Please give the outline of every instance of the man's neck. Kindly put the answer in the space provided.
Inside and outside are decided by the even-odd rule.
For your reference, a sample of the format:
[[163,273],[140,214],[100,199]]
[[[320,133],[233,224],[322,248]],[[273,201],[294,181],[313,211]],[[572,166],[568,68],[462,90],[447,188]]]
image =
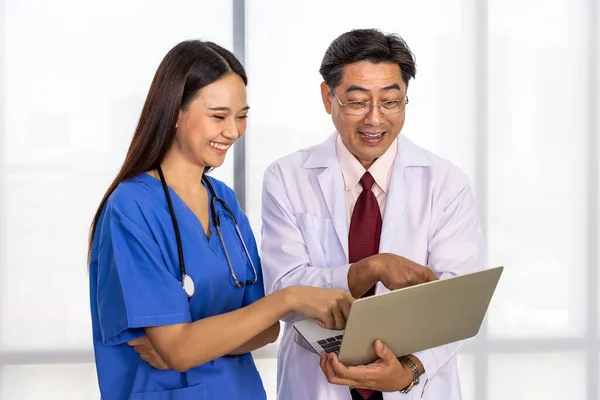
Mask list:
[[374,163],[377,159],[369,160],[370,161],[363,160],[355,156],[354,156],[367,171]]

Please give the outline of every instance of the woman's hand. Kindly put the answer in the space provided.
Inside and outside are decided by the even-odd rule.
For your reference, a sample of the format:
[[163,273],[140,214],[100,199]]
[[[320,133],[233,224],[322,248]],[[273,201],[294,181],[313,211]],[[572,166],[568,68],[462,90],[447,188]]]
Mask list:
[[164,361],[156,351],[151,342],[146,335],[134,340],[127,343],[129,346],[133,347],[136,352],[140,355],[141,359],[147,362],[156,369],[161,370],[167,370],[171,369],[168,364]]
[[307,286],[293,286],[282,290],[287,291],[287,299],[293,312],[300,314],[308,318],[313,318],[321,326],[328,329],[340,330],[345,328],[345,324],[349,314],[351,305],[355,299],[351,295],[342,290],[326,289]]

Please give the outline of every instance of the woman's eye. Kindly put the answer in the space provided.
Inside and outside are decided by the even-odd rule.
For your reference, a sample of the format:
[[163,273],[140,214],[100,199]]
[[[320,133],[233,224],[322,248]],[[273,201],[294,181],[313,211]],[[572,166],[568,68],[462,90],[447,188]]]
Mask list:
[[246,119],[248,118],[248,115],[241,115],[243,116],[239,116],[238,119],[243,119],[241,120]]
[[225,119],[225,117],[223,116],[217,115],[213,115],[213,119],[214,118],[218,120],[222,120],[221,121]]

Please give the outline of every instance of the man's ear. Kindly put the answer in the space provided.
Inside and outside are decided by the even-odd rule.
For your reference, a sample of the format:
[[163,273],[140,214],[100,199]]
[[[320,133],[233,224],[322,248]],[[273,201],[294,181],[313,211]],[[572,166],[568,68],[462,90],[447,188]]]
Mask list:
[[330,114],[332,113],[331,94],[329,86],[324,82],[322,82],[321,85],[321,92],[323,103],[327,113]]

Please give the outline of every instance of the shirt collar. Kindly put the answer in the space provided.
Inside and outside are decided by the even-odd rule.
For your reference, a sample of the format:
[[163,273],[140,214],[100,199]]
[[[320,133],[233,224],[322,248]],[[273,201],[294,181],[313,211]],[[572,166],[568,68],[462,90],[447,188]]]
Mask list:
[[[346,191],[353,189],[359,182],[364,173],[367,171],[346,147],[343,143],[338,133],[336,141],[336,149],[338,161],[342,172]],[[397,137],[384,154],[375,161],[368,170],[374,178],[376,184],[381,188],[383,192],[387,194],[393,166],[398,148],[398,142]]]

